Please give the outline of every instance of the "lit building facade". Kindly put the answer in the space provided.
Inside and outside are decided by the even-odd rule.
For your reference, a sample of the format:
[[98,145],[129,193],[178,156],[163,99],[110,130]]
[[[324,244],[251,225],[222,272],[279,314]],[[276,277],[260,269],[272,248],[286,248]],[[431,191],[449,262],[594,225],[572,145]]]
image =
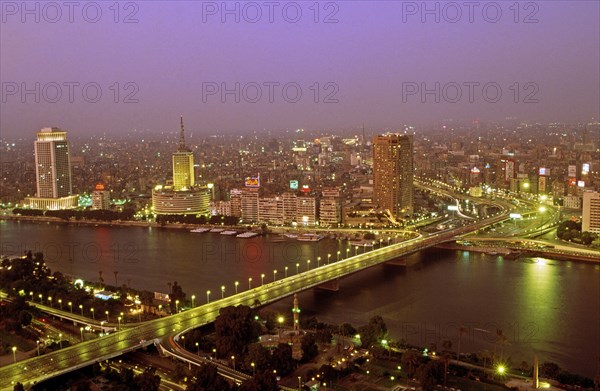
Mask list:
[[110,208],[110,191],[106,190],[104,184],[97,184],[92,194],[92,209],[96,209],[107,210]]
[[296,206],[297,210],[296,221],[298,225],[305,226],[313,226],[316,224],[317,216],[317,201],[315,197],[311,196],[304,196],[300,197],[297,197],[297,201]]
[[209,215],[210,211],[210,190],[207,188],[195,188],[183,191],[176,191],[173,187],[167,186],[164,187],[159,185],[152,191],[152,205],[156,214],[178,214]]
[[399,218],[413,214],[413,181],[414,173],[413,150],[413,135],[386,134],[373,137],[373,168],[374,202],[380,210],[389,210],[392,215]]
[[34,142],[34,146],[36,169],[36,196],[27,198],[24,203],[32,208],[39,209],[65,209],[76,208],[78,203],[78,196],[72,193],[71,163],[70,160],[70,147],[67,137],[67,132],[55,127],[44,128],[37,132],[37,138]]
[[241,201],[240,205],[241,209],[241,217],[244,222],[258,222],[258,205],[259,193],[258,188],[244,188],[241,192]]
[[195,185],[194,172],[194,156],[190,149],[187,148],[185,144],[183,119],[181,116],[180,121],[180,133],[179,146],[177,152],[173,153],[172,157],[173,171],[173,187],[175,191],[187,190],[191,188]]
[[583,193],[583,209],[582,232],[588,231],[594,233],[600,233],[600,192],[595,192],[589,191]]
[[210,204],[212,191],[207,187],[203,187],[195,186],[194,175],[194,162],[193,153],[185,146],[183,119],[181,116],[180,125],[180,134],[178,151],[173,154],[173,186],[167,186],[157,185],[152,192],[152,202],[154,213],[158,214],[209,215],[211,211]]

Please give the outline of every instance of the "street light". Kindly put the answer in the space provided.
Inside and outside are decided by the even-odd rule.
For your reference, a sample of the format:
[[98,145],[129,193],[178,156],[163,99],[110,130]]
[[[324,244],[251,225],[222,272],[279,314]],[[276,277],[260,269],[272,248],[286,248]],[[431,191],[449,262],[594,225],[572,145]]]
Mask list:
[[277,270],[275,269],[273,270],[273,274],[274,278],[273,281],[276,281]]
[[249,277],[248,280],[248,288],[249,290],[253,289],[251,287],[252,280],[252,277]]
[[90,311],[91,311],[93,320],[95,320],[94,308],[91,308]]
[[41,294],[38,295],[38,296],[40,300],[40,305],[42,303],[42,299],[43,295]]
[[59,333],[59,339],[60,349],[62,349],[62,333]]
[[232,355],[231,358],[233,362],[233,368],[235,372],[235,357],[236,356]]
[[320,267],[320,262],[321,258],[319,255],[317,258],[317,267]]
[[253,376],[255,376],[255,363],[253,362],[251,362],[252,372],[253,370]]
[[50,295],[48,298],[49,304],[52,308],[52,298]]
[[121,323],[121,318],[122,320],[121,316],[118,316],[118,331],[120,331]]
[[327,255],[327,264],[331,263],[330,262],[331,255],[329,252]]
[[208,289],[206,293],[207,295],[207,304],[210,303],[210,297],[211,291],[209,290]]
[[80,332],[81,340],[83,343],[84,339],[83,332],[84,328],[82,327],[80,327]]
[[284,320],[283,316],[279,316],[278,318],[279,328],[279,337],[281,340],[281,331]]
[[39,347],[40,341],[38,340],[36,341],[37,349],[37,355],[40,356],[40,351]]
[[296,263],[296,274],[299,274],[299,263]]
[[68,304],[70,308],[70,312],[73,313],[72,306],[72,302],[69,301]]
[[237,281],[234,282],[235,288],[235,293],[238,294],[238,288],[239,282]]
[[285,278],[289,277],[288,276],[288,266],[285,266],[284,271],[285,269]]
[[221,287],[222,299],[224,298],[225,288],[225,287],[223,284]]
[[307,262],[307,271],[310,270],[310,259],[308,259]]
[[79,308],[81,312],[81,316],[85,316],[83,314],[83,305],[81,304],[80,303]]
[[199,342],[196,342],[195,345],[197,348],[197,355],[200,356],[199,351]]
[[341,260],[340,259],[341,250],[340,252],[338,249],[337,254],[337,261]]
[[107,318],[107,323],[109,323],[109,311],[107,310],[106,309],[105,314]]
[[12,347],[13,357],[14,363],[16,363],[16,353],[17,347],[15,346]]
[[192,303],[192,307],[195,307],[195,295],[192,295],[191,297]]
[[179,300],[177,300],[175,301],[176,307],[176,313],[180,312],[179,311],[178,308]]
[[261,274],[261,287],[264,283],[264,280],[265,274],[263,274],[265,273]]
[[347,256],[346,254],[347,259],[349,257],[350,249],[351,248],[347,248],[346,250]]
[[60,309],[62,312],[62,299],[58,299],[59,307],[60,305]]

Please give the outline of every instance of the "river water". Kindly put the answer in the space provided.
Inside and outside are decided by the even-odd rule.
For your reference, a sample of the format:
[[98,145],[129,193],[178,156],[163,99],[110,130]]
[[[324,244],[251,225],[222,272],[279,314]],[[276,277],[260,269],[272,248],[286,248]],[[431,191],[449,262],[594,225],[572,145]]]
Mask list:
[[[538,354],[540,362],[553,361],[571,371],[594,377],[600,355],[600,265],[521,257],[515,261],[478,253],[430,249],[410,256],[418,264],[409,268],[381,265],[343,279],[338,292],[311,290],[299,295],[302,316],[317,315],[321,321],[333,323],[348,322],[356,326],[366,323],[371,316],[382,315],[392,338],[427,347],[434,343],[441,349],[443,340],[452,340],[456,350],[459,326],[467,330],[461,336],[461,352],[495,352],[519,365],[522,360],[532,364],[534,352]],[[347,243],[330,240],[315,243],[292,241],[278,242],[271,236],[243,239],[208,233],[200,234],[171,229],[59,225],[44,223],[0,221],[0,254],[21,254],[27,250],[44,252],[47,264],[52,270],[96,282],[101,272],[105,281],[154,291],[167,292],[169,284],[177,280],[189,297],[195,293],[197,303],[206,302],[206,290],[211,290],[211,300],[220,297],[223,284],[227,295],[235,291],[234,281],[239,281],[238,290],[247,289],[250,277],[252,286],[259,284],[263,273],[265,282],[280,278],[297,271],[305,271],[310,258],[310,269],[317,265],[347,254]],[[291,317],[291,297],[272,305],[273,309]],[[505,342],[497,342],[497,330],[501,330]]]

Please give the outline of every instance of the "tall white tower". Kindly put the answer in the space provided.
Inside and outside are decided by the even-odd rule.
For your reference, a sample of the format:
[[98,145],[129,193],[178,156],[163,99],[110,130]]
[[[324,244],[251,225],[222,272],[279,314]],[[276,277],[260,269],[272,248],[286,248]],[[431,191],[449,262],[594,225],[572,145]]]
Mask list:
[[50,128],[44,128],[37,132],[37,139],[34,143],[36,169],[37,197],[44,198],[57,198],[66,197],[72,195],[71,165],[70,162],[70,147],[66,137],[67,132],[55,127]]

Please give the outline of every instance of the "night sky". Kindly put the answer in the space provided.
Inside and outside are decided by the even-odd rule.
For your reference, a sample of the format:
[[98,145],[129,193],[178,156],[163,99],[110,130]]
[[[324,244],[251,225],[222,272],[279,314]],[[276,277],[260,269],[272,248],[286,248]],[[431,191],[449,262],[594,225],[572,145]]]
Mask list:
[[[20,2],[2,1],[0,76],[2,83],[1,135],[7,137],[31,134],[43,126],[58,126],[80,135],[102,134],[117,135],[130,130],[177,131],[179,115],[184,114],[187,131],[210,135],[219,131],[243,133],[264,129],[277,130],[301,128],[331,130],[365,126],[371,129],[398,129],[404,124],[428,125],[445,119],[472,120],[501,120],[507,117],[544,122],[598,121],[600,102],[600,1],[567,1],[518,2],[519,15],[512,1],[476,2],[471,21],[465,2],[427,2],[428,8],[440,7],[438,24],[433,14],[421,15],[422,2],[380,1],[343,1],[318,3],[319,15],[315,14],[315,2],[275,3],[271,22],[268,7],[262,3],[227,2],[229,9],[239,6],[239,24],[235,14],[223,14],[223,2],[177,1],[120,2],[117,16],[112,2],[96,2],[103,15],[97,17],[95,6],[74,8],[71,23],[68,7],[58,1],[62,15],[41,3],[27,2],[34,14],[25,14]],[[210,88],[233,88],[240,82],[239,104],[234,93],[209,95]],[[440,83],[440,93],[407,95],[411,87],[434,89],[436,82]],[[39,103],[34,93],[21,96],[22,86],[35,91],[35,83],[40,83]],[[470,103],[468,82],[476,83]],[[84,99],[81,86],[93,83]],[[94,102],[97,86],[103,92],[98,102]],[[69,101],[69,84],[74,91],[73,102]],[[282,86],[290,82],[285,97]],[[122,23],[128,18],[138,23]],[[263,94],[257,98],[257,85]],[[499,86],[503,96],[495,95]],[[57,98],[57,84],[62,95]]]

